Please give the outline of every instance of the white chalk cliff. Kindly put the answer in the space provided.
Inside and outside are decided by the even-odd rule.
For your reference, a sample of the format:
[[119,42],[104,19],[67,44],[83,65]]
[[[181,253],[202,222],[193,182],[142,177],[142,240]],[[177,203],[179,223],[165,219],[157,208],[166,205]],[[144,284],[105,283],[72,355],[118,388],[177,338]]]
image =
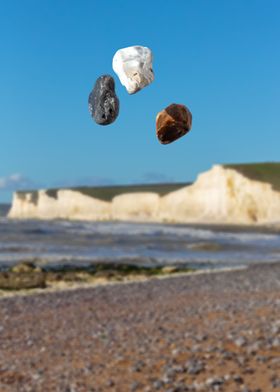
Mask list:
[[161,197],[157,194],[152,192],[138,193],[127,193],[116,196],[109,202],[97,199],[74,190],[58,190],[56,197],[52,197],[44,190],[39,191],[37,199],[33,200],[32,193],[15,193],[11,209],[9,213],[9,218],[21,219],[25,218],[46,219],[105,220],[144,221],[182,223],[221,223],[244,224],[264,224],[280,222],[280,192],[273,189],[271,184],[252,180],[231,168],[215,165],[212,169],[199,175],[195,183]]

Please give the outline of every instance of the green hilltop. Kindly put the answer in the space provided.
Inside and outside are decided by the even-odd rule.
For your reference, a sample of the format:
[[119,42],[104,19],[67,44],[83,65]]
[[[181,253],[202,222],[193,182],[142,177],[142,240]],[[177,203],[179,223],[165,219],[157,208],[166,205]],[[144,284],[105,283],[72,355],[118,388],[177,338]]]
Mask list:
[[[64,189],[76,191],[88,196],[99,199],[105,201],[112,201],[113,197],[123,194],[127,193],[148,192],[154,192],[162,196],[186,186],[190,185],[190,183],[170,183],[168,184],[149,184],[143,185],[139,184],[131,185],[109,186],[99,186],[93,187],[89,186],[81,187],[59,188],[55,188],[46,190],[46,194],[50,197],[57,199],[57,195],[58,191]],[[31,202],[36,205],[38,201],[38,191],[32,190],[27,190],[23,191],[17,191],[18,196],[24,199],[26,194],[29,193],[31,194]]]
[[234,169],[235,170],[252,180],[270,183],[275,190],[280,191],[280,163],[276,162],[260,163],[236,164],[230,164],[222,165],[226,168]]
[[[138,184],[132,185],[106,186],[99,186],[91,187],[93,186],[48,189],[46,192],[48,196],[56,199],[58,191],[62,189],[68,189],[79,192],[85,195],[105,201],[111,201],[115,196],[127,193],[146,192],[154,192],[162,196],[191,184],[192,183],[184,183],[154,184],[146,184],[142,185]],[[267,183],[270,183],[275,190],[280,191],[280,163],[275,163],[270,163],[227,164],[221,165],[226,168],[234,169],[250,179]],[[35,204],[37,204],[38,198],[38,191],[27,190],[25,191],[18,191],[17,193],[20,197],[25,198],[26,193],[31,193],[31,201]]]
[[172,183],[170,184],[159,184],[129,185],[115,186],[93,187],[82,187],[70,188],[73,190],[78,191],[83,194],[106,201],[111,201],[115,196],[120,195],[126,193],[149,192],[154,192],[162,196],[171,192],[179,189],[185,186],[189,185],[189,183]]

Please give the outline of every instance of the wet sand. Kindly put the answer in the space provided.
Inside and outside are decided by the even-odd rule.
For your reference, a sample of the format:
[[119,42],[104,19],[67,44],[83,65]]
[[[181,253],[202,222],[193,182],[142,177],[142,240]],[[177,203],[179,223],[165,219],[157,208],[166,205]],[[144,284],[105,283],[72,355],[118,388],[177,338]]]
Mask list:
[[113,285],[28,296],[19,296],[0,299],[0,392],[28,391],[36,392],[145,391],[164,391],[168,392],[193,391],[259,392],[280,391],[280,263],[251,267],[246,270],[182,276],[124,284]]

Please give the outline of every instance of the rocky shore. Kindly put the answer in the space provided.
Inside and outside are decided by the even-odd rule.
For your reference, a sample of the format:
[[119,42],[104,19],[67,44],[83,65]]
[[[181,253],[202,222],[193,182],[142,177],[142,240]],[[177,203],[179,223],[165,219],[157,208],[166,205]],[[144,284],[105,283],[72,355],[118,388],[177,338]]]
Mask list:
[[280,390],[280,264],[251,267],[242,271],[232,271],[158,279],[121,285],[99,286],[101,287],[0,299],[0,392],[89,392],[114,391],[118,392],[151,391],[179,392],[184,391],[268,392]]
[[12,266],[0,269],[0,296],[21,295],[39,293],[43,291],[52,291],[61,289],[65,289],[90,287],[106,284],[148,280],[146,279],[165,277],[170,275],[190,273],[194,271],[186,265],[181,264],[177,265],[159,265],[155,266],[149,265],[137,265],[137,263],[126,263],[125,261],[117,263],[105,261],[94,262],[79,266],[70,264],[52,264],[40,259],[36,259],[32,261],[22,261]]

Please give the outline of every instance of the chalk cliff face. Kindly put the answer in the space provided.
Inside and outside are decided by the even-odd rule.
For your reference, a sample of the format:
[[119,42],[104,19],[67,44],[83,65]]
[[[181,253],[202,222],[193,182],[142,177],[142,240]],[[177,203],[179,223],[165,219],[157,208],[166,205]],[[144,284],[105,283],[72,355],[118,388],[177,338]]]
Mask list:
[[147,192],[145,193],[132,193],[124,194],[114,197],[112,203],[112,218],[116,220],[123,220],[146,221],[158,221],[158,212],[160,197],[157,193]]
[[263,224],[280,222],[280,192],[275,191],[270,184],[249,179],[233,169],[215,165],[210,171],[201,174],[193,185],[185,187],[161,197],[157,194],[149,192],[143,193],[129,193],[115,196],[111,202],[103,201],[72,190],[58,190],[56,197],[52,197],[44,190],[38,192],[38,196],[35,200],[31,193],[15,193],[12,206],[9,214],[10,218],[66,219],[87,220],[117,220],[192,223],[225,223],[248,224],[258,223]]
[[62,219],[85,220],[107,220],[111,219],[111,203],[90,197],[78,192],[70,190],[62,190],[58,191],[56,197],[49,196],[45,190],[39,190],[37,200],[32,197],[32,193],[28,193],[24,194],[20,193],[15,193],[14,195],[11,209],[8,215],[9,218],[32,219]]
[[273,190],[271,185],[266,183],[252,180],[244,176],[235,170],[226,168],[222,166],[216,165],[209,171],[199,175],[197,181],[192,185],[171,193],[161,199],[160,214],[160,220],[179,222],[226,223],[246,224],[259,223],[272,223],[280,221],[280,193]]

